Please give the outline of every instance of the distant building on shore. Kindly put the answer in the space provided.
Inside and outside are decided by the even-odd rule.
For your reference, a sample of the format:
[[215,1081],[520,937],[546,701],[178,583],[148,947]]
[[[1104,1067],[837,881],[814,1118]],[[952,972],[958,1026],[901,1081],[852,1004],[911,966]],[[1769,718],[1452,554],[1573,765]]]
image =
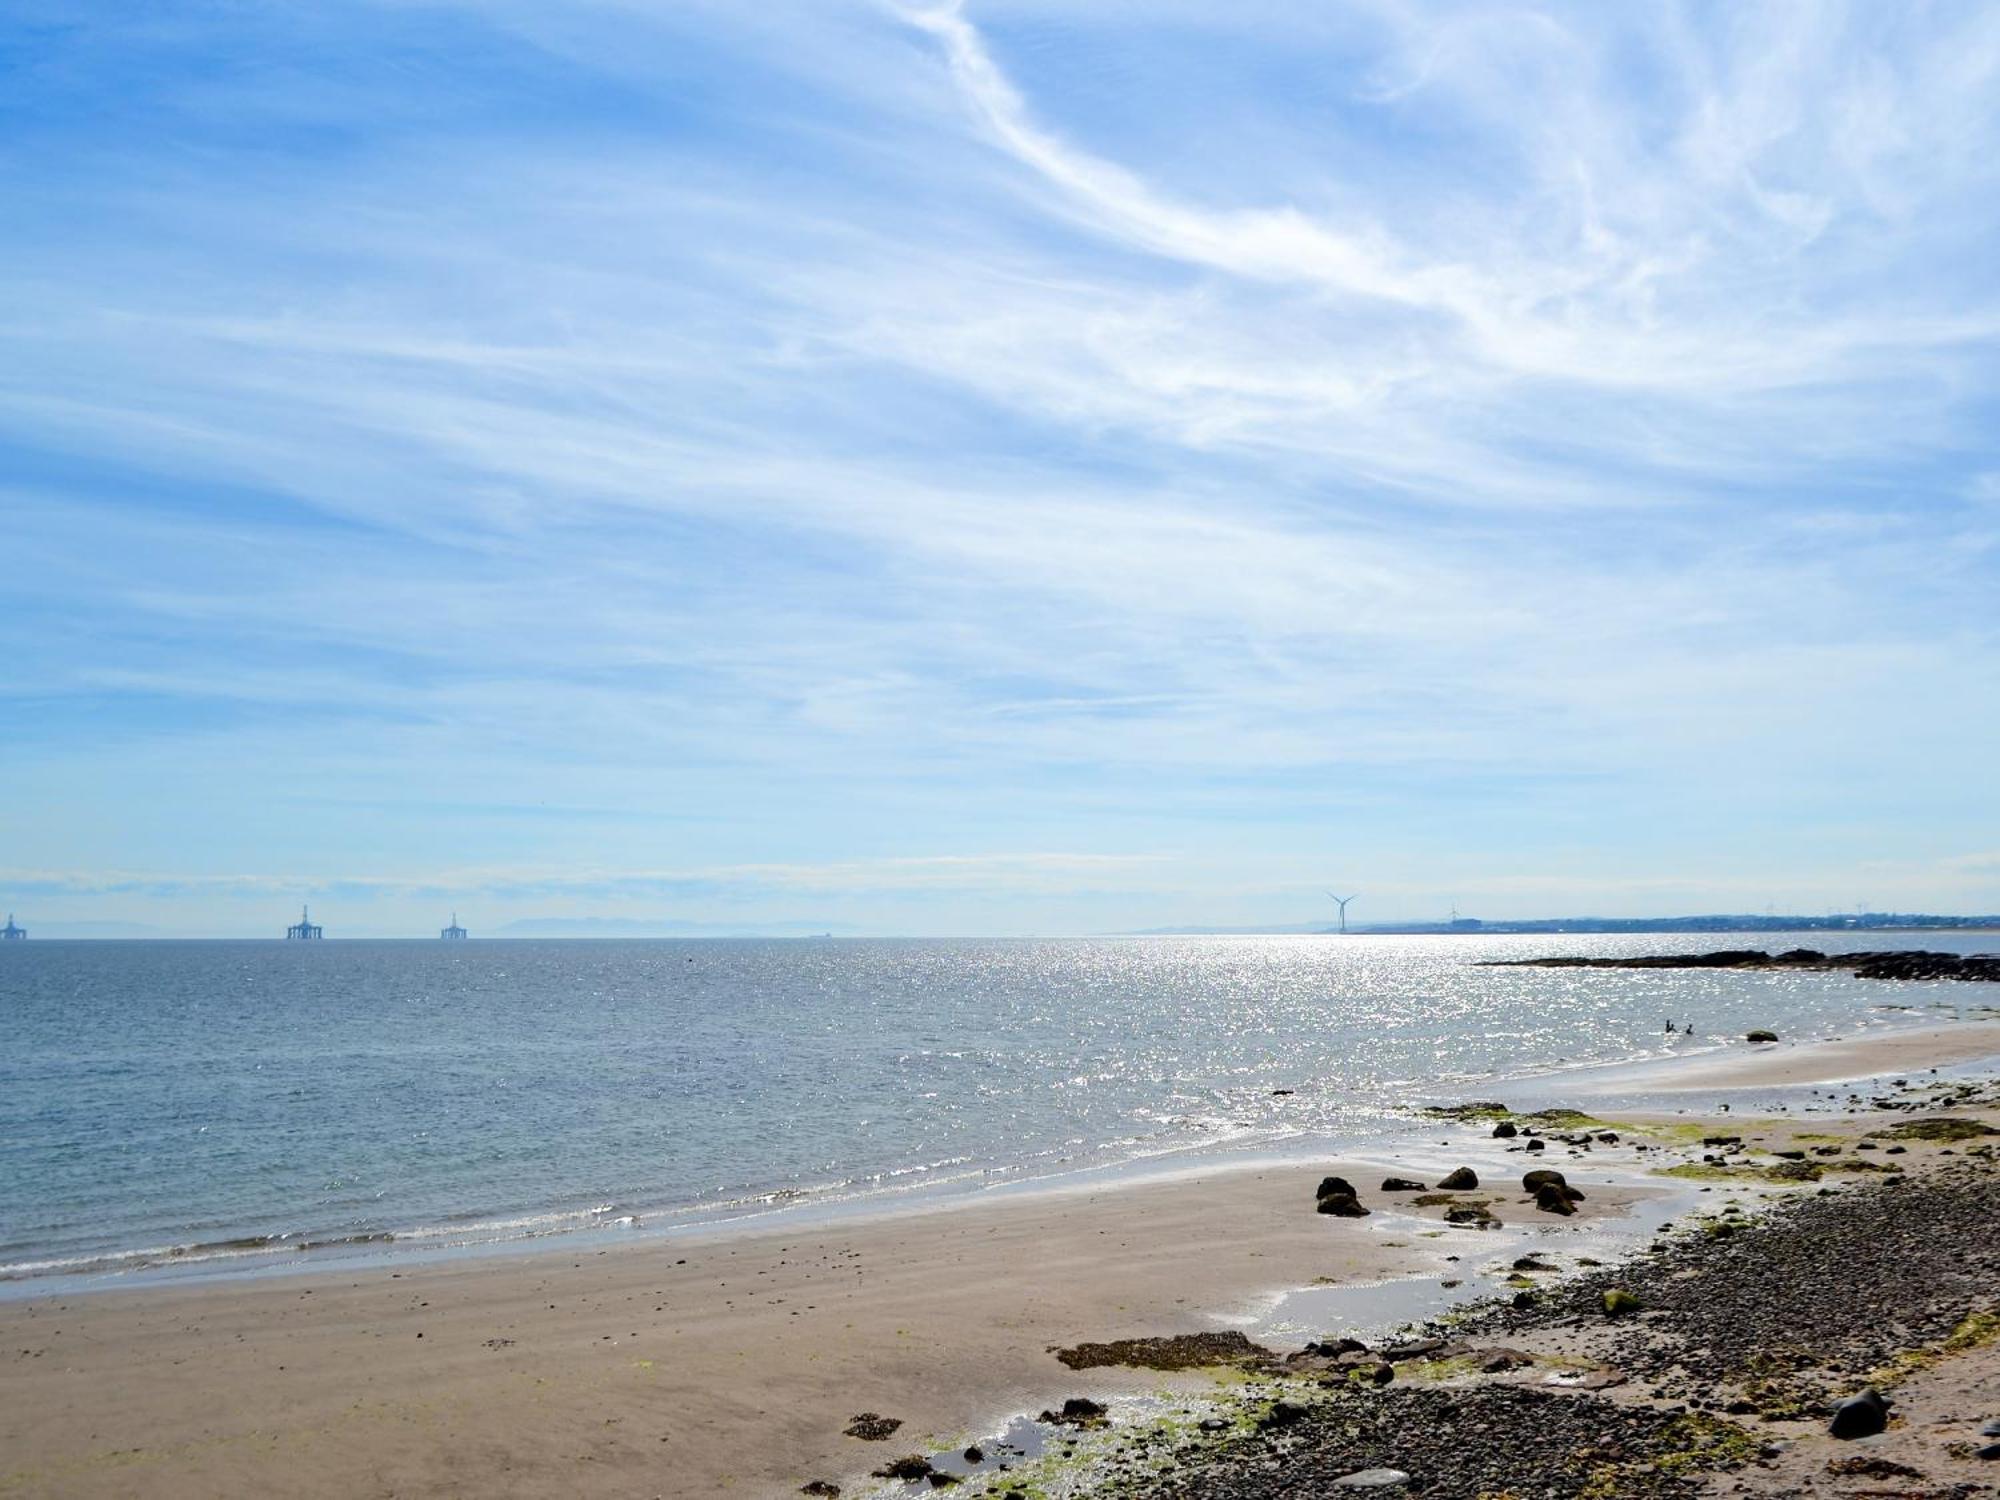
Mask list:
[[302,906],[301,920],[286,929],[286,940],[319,940],[323,938],[323,928],[310,922],[309,913],[306,907]]
[[468,931],[459,924],[454,910],[451,920],[451,924],[440,931],[440,940],[464,940],[468,938]]
[[19,927],[16,923],[13,915],[10,911],[5,928],[0,930],[0,940],[14,941],[23,940],[28,936],[26,928]]

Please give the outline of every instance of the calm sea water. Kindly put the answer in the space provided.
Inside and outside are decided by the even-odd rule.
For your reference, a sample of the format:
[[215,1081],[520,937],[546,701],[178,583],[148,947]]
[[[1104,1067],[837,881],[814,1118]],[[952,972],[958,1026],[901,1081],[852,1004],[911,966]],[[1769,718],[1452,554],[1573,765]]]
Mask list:
[[[736,1212],[784,1198],[823,1199],[1016,1180],[1099,1163],[1201,1149],[1370,1133],[1415,1097],[1462,1094],[1477,1082],[1551,1067],[1659,1055],[1664,1017],[1694,1021],[1703,1043],[1762,1024],[1795,1038],[1924,1018],[1922,1007],[1989,1001],[1985,986],[1894,986],[1816,975],[1478,969],[1474,960],[1553,951],[1623,953],[1718,946],[1696,938],[1216,938],[976,942],[27,942],[0,952],[0,1279],[225,1258],[249,1264],[317,1245],[391,1235],[396,1247],[522,1240],[639,1216],[647,1225]],[[1976,952],[1995,938],[1923,936],[1922,945]]]

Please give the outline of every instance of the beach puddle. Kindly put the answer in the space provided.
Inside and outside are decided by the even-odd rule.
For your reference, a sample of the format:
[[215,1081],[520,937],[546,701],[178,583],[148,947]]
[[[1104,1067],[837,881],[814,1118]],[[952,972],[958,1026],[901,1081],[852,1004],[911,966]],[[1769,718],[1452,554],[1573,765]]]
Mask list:
[[1236,1321],[1254,1342],[1282,1348],[1338,1335],[1372,1341],[1483,1299],[1506,1295],[1535,1283],[1518,1277],[1513,1261],[1529,1253],[1553,1261],[1557,1270],[1574,1268],[1579,1258],[1615,1261],[1626,1257],[1706,1202],[1699,1188],[1663,1186],[1658,1180],[1623,1171],[1613,1179],[1629,1186],[1646,1186],[1650,1195],[1624,1205],[1616,1214],[1574,1226],[1530,1222],[1477,1231],[1455,1230],[1433,1242],[1441,1258],[1436,1268],[1424,1274],[1345,1284],[1304,1286],[1287,1291],[1266,1308]]

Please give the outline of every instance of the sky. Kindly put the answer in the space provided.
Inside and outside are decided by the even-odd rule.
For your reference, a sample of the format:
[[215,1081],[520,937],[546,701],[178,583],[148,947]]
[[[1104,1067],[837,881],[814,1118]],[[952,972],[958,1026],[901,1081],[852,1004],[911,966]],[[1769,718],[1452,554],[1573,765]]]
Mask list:
[[1989,4],[1075,0],[12,0],[0,14],[0,901],[31,930],[275,936],[307,900],[331,936],[525,931],[1014,934],[1330,920],[1327,888],[1356,893],[1352,921],[1718,911],[2000,911],[2000,9]]

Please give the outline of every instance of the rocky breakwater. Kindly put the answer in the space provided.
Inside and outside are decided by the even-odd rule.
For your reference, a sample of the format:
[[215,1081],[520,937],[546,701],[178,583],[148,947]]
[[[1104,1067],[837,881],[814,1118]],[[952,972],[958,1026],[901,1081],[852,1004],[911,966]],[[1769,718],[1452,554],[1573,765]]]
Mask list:
[[1762,949],[1722,950],[1705,953],[1618,957],[1550,956],[1526,959],[1481,961],[1480,967],[1600,968],[1607,969],[1719,969],[1842,972],[1864,979],[1928,981],[1942,980],[2000,982],[2000,954],[1963,955],[1925,950],[1891,950],[1828,954],[1817,950],[1800,948],[1773,954]]

